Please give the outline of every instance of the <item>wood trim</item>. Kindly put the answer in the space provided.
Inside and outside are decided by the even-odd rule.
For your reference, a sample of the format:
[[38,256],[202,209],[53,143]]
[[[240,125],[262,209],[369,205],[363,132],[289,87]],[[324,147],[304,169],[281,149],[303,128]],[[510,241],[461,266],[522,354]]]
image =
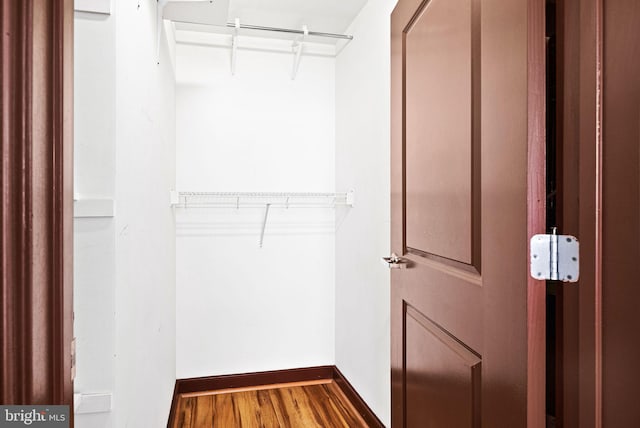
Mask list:
[[167,427],[172,428],[175,422],[175,414],[180,398],[185,394],[192,395],[198,393],[208,393],[212,391],[220,392],[220,390],[238,390],[261,389],[268,385],[275,386],[280,384],[303,383],[326,381],[334,381],[338,386],[360,415],[371,428],[384,428],[384,426],[340,371],[334,366],[318,366],[320,367],[297,368],[293,369],[206,377],[182,379],[176,380]]
[[[562,133],[557,137],[563,154],[558,159],[562,159],[562,175],[558,177],[562,188],[558,202],[562,207],[559,219],[562,233],[578,236],[581,242],[582,256],[584,256],[585,242],[579,227],[579,194],[580,190],[578,170],[579,152],[579,108],[580,78],[565,79],[564,76],[579,76],[580,64],[580,21],[579,4],[574,0],[562,0],[559,4],[562,11],[562,50],[558,49],[559,61],[563,68],[563,77],[558,79],[562,84],[562,104],[558,103],[558,111],[562,111]],[[578,308],[578,296],[584,280],[584,269],[582,269],[579,287],[562,288],[562,387],[561,404],[562,413],[560,421],[561,426],[572,427],[578,426],[579,398],[579,366],[577,358],[579,345]]]
[[[545,232],[546,183],[544,174],[546,161],[545,145],[546,129],[546,83],[545,0],[528,0],[527,63],[528,96],[527,101],[528,115],[528,177],[527,189],[528,195],[527,233],[528,237]],[[528,275],[527,280],[527,409],[527,426],[531,428],[542,428],[546,425],[545,404],[545,380],[546,290],[546,283],[535,279]]]
[[[54,292],[52,303],[53,344],[54,366],[58,368],[54,380],[54,398],[56,402],[72,403],[73,393],[71,346],[73,339],[73,179],[73,122],[74,110],[73,106],[74,60],[74,0],[54,0],[52,13],[53,39],[52,45],[55,52],[52,59],[53,70],[52,78],[54,82],[51,99],[53,120],[52,126],[54,147],[52,201],[54,236],[52,248]],[[69,413],[73,424],[73,412]]]
[[640,264],[640,152],[640,46],[640,2],[633,0],[601,1],[596,2],[596,109],[596,139],[585,142],[587,149],[595,152],[596,197],[595,226],[596,241],[595,252],[595,409],[596,427],[640,427],[640,408],[637,404],[637,393],[640,368],[637,363],[640,359],[640,344],[635,333],[640,329],[640,319],[638,315]]
[[595,291],[594,314],[595,321],[594,325],[595,351],[594,360],[595,368],[594,372],[595,396],[595,428],[603,428],[603,344],[602,330],[603,326],[602,318],[603,278],[603,222],[602,215],[604,206],[603,201],[603,131],[604,61],[603,53],[604,31],[603,0],[596,0],[595,9],[595,71],[596,95],[595,114],[596,118],[595,137],[595,213],[595,246],[594,250],[595,264],[594,293]]
[[603,98],[603,0],[563,0],[563,17],[565,49],[562,53],[565,76],[577,76],[578,78],[565,79],[563,111],[563,178],[562,212],[563,232],[579,236],[581,246],[581,266],[580,279],[577,287],[568,287],[563,290],[563,382],[564,390],[562,398],[563,415],[562,426],[588,428],[602,428],[602,408],[602,271],[603,155],[602,113]]
[[31,253],[27,240],[27,233],[31,229],[28,203],[31,192],[30,178],[23,170],[28,168],[29,150],[31,143],[31,90],[32,51],[33,47],[31,26],[32,16],[32,2],[3,2],[1,8],[1,33],[11,35],[2,37],[2,95],[2,164],[1,175],[2,199],[1,219],[2,235],[2,300],[0,308],[2,335],[0,358],[3,382],[0,386],[0,404],[25,402],[28,393],[21,384],[23,380],[30,377],[27,358],[20,357],[31,354],[28,337],[21,335],[21,329],[29,331],[31,326],[23,308],[29,298],[30,272],[26,267],[31,265]]
[[[562,234],[571,234],[566,227],[564,215],[564,202],[566,185],[564,181],[564,147],[565,143],[563,139],[565,126],[564,119],[565,87],[571,86],[565,80],[565,53],[566,49],[565,0],[557,0],[555,4],[555,27],[556,35],[555,74],[556,94],[555,134],[556,146],[555,154],[556,160],[555,168],[556,184],[556,225]],[[564,382],[565,370],[563,355],[565,351],[564,327],[565,323],[563,318],[564,308],[565,290],[561,287],[555,287],[556,307],[555,315],[556,327],[555,331],[556,337],[555,343],[556,355],[554,360],[555,368],[554,380],[555,384],[555,413],[556,421],[560,421],[561,426],[565,418],[564,414],[565,408],[564,404],[565,386]]]
[[320,379],[331,379],[333,376],[333,366],[319,366],[321,367],[300,368],[285,370],[270,371],[216,376],[184,379],[178,379],[176,382],[176,390],[177,394],[207,391],[234,388],[238,388],[283,383],[297,382]]
[[578,426],[588,428],[602,428],[602,422],[602,217],[602,119],[602,53],[603,31],[602,0],[579,1],[579,68],[580,72],[578,133],[579,161],[576,173],[579,178],[579,205],[577,214],[582,251],[579,289],[578,314],[579,318],[577,364],[579,368],[578,379],[579,405]]
[[345,395],[368,425],[369,427],[384,428],[382,423],[373,412],[337,367],[334,366],[333,379]]
[[0,11],[0,23],[3,36],[1,57],[2,65],[2,171],[1,178],[2,198],[0,214],[2,233],[2,304],[0,308],[0,329],[2,333],[0,360],[3,381],[0,387],[0,404],[72,404],[71,364],[72,314],[72,209],[73,57],[73,1],[44,1],[26,0],[18,2],[3,2]]

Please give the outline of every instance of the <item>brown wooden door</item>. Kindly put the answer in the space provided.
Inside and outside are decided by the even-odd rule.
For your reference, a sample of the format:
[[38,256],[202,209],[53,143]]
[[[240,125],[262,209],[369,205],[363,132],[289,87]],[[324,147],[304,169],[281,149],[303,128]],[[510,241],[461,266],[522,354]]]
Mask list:
[[392,426],[413,428],[502,427],[544,427],[544,313],[545,283],[532,280],[528,274],[528,242],[531,235],[544,231],[544,2],[535,0],[400,0],[392,15],[392,251],[402,257],[399,269],[391,270]]

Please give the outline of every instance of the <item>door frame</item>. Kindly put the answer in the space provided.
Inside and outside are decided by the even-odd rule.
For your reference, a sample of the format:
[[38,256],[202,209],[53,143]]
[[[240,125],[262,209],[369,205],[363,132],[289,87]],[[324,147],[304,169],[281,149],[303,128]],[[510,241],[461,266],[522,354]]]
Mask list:
[[[603,421],[602,384],[603,380],[602,365],[603,353],[602,338],[603,234],[602,214],[603,210],[603,59],[603,0],[561,0],[564,31],[561,56],[563,77],[562,136],[562,232],[579,237],[581,266],[580,279],[577,285],[563,287],[562,344],[562,427],[601,428]],[[564,76],[580,76],[569,80]]]
[[[527,239],[537,234],[546,234],[546,49],[546,19],[545,0],[527,0],[527,16],[528,50],[527,54],[528,104],[527,127],[528,149],[528,170]],[[545,281],[539,281],[527,274],[527,415],[527,428],[544,428],[546,424],[546,397],[545,393],[546,375],[546,287]],[[527,255],[530,260],[530,249],[528,245]],[[541,175],[539,171],[545,171]]]
[[72,368],[73,192],[73,0],[21,1],[2,1],[0,16],[2,31],[2,172],[1,176],[2,206],[0,213],[2,236],[2,304],[0,308],[0,329],[2,333],[0,360],[3,380],[0,386],[0,403],[27,405],[73,405]]

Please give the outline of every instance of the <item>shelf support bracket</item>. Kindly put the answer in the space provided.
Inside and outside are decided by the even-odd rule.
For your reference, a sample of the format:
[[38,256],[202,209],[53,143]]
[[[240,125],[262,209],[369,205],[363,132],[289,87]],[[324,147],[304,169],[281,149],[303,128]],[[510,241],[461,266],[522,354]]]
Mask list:
[[180,200],[180,197],[178,192],[172,189],[170,191],[170,202],[171,206],[175,206],[179,204]]
[[269,212],[271,204],[267,203],[266,206],[265,213],[262,225],[261,233],[260,237],[259,246],[261,248],[263,247],[264,237],[265,230]]
[[354,207],[355,201],[355,191],[352,189],[351,189],[347,192],[346,193],[346,205],[351,206],[349,207]]
[[293,46],[294,50],[294,60],[291,80],[295,80],[298,70],[304,45],[305,40],[309,33],[307,25],[303,25],[303,34],[299,41],[295,42]]
[[237,50],[238,38],[238,34],[240,27],[240,22],[239,18],[235,18],[235,26],[234,31],[232,35],[231,58],[231,75],[235,75],[236,64]]
[[169,0],[157,0],[157,24],[156,31],[157,29],[156,46],[156,56],[157,64],[161,63],[160,62],[160,48],[162,29],[164,9]]

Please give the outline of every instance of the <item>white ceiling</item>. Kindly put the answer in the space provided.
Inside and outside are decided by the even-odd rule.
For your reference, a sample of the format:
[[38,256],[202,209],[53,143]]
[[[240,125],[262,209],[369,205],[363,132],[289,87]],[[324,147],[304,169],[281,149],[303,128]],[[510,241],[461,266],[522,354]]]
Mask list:
[[226,22],[234,22],[234,18],[239,18],[242,24],[272,27],[299,29],[304,25],[311,31],[334,33],[344,33],[362,8],[367,0],[211,0],[170,0],[166,7],[165,18],[181,21],[222,24]]

